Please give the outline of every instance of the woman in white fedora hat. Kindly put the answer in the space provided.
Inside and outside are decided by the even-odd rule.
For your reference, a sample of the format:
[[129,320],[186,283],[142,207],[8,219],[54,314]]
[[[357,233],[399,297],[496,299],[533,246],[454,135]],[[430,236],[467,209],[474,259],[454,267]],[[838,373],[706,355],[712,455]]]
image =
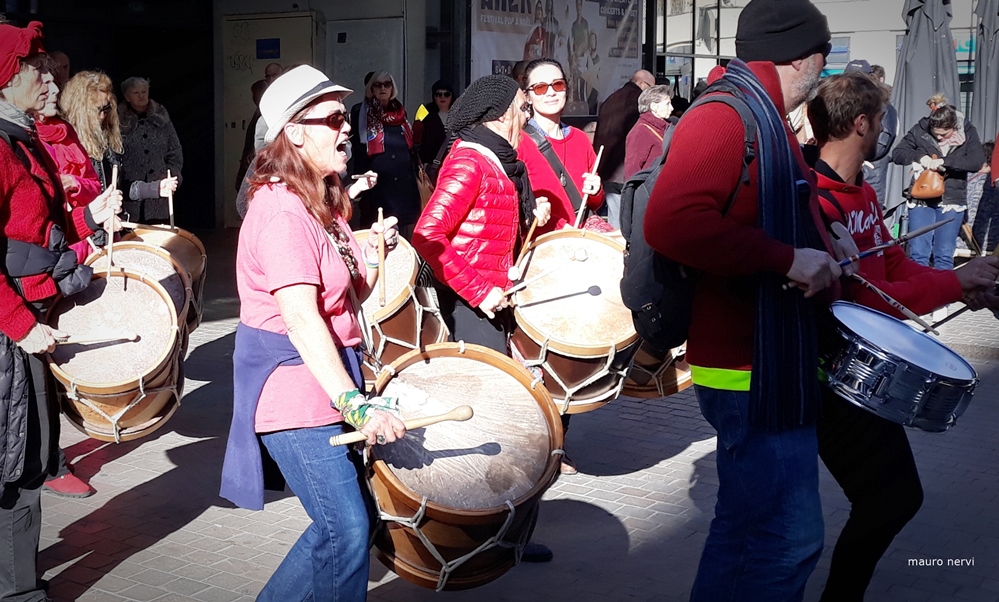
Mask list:
[[[234,409],[222,479],[222,495],[245,508],[262,509],[264,488],[288,483],[313,521],[262,590],[257,600],[364,600],[369,568],[368,542],[370,523],[365,489],[359,481],[358,458],[351,448],[329,446],[329,437],[355,428],[365,434],[370,445],[389,443],[405,435],[405,426],[393,412],[394,399],[364,397],[360,365],[361,331],[357,317],[361,302],[370,292],[378,274],[377,235],[382,229],[374,223],[369,240],[360,247],[348,225],[351,209],[349,195],[374,185],[375,175],[358,180],[349,193],[342,187],[339,174],[346,170],[349,128],[342,99],[351,91],[330,81],[319,70],[301,65],[278,78],[264,94],[259,109],[269,128],[250,183],[249,207],[240,232],[236,265],[241,308],[234,353]],[[395,219],[385,219],[385,239],[390,249],[398,239]]]

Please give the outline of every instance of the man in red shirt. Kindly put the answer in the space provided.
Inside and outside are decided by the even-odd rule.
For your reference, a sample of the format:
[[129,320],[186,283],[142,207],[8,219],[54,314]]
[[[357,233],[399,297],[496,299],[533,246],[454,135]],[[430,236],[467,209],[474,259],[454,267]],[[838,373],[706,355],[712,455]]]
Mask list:
[[[652,247],[670,259],[704,272],[694,294],[687,354],[701,411],[718,433],[717,460],[719,487],[716,509],[691,595],[693,601],[744,600],[777,601],[802,600],[806,582],[823,548],[823,521],[818,488],[818,456],[815,424],[821,393],[815,375],[818,369],[817,318],[839,290],[835,283],[841,272],[830,251],[810,173],[786,120],[787,113],[803,103],[818,83],[831,40],[825,16],[807,0],[751,0],[740,14],[736,38],[737,60],[730,63],[724,78],[738,87],[755,115],[758,129],[755,159],[748,165],[749,183],[741,182],[746,154],[743,123],[736,111],[718,101],[693,108],[677,123],[668,159],[649,200],[643,234]],[[789,278],[796,286],[783,291]]]
[[[860,408],[824,388],[821,415],[817,427],[820,456],[843,489],[853,508],[836,544],[822,601],[861,601],[878,562],[894,538],[919,509],[924,495],[904,427]],[[874,189],[864,181],[862,168],[876,153],[887,94],[865,74],[855,71],[827,78],[820,86],[816,97],[808,103],[808,113],[819,147],[819,158],[814,168],[823,213],[828,223],[842,223],[861,252],[888,240],[890,236]],[[957,271],[925,267],[908,258],[899,245],[859,261],[858,274],[919,315],[963,299],[974,309],[996,305],[999,299],[986,291],[992,288],[999,273],[999,258],[977,257]],[[857,281],[844,282],[844,297],[904,320],[903,315]]]

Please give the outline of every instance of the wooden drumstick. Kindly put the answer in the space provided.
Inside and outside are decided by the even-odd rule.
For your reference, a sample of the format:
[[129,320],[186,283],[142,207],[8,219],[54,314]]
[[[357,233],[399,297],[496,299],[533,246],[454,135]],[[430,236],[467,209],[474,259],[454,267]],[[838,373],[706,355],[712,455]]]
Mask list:
[[525,288],[529,285],[559,270],[563,269],[570,263],[574,261],[584,262],[589,258],[584,249],[576,249],[570,259],[564,263],[556,266],[539,274],[517,284],[503,292],[503,296],[507,296]]
[[[472,418],[474,414],[473,409],[467,405],[461,405],[444,414],[435,415],[409,420],[404,423],[407,430],[413,430],[446,421],[466,421]],[[336,446],[365,441],[368,436],[357,430],[356,432],[333,436],[330,439],[330,446]]]
[[517,259],[513,265],[519,269],[520,265],[527,253],[530,245],[531,238],[538,224],[539,220],[537,216],[535,216],[524,240],[523,246]]
[[[575,226],[577,228],[581,228],[586,213],[587,207],[588,194],[584,194],[581,203],[576,219]],[[604,148],[602,144],[596,156],[593,166],[588,173],[595,174],[599,166]]]
[[378,222],[380,229],[378,236],[378,242],[379,270],[378,274],[379,296],[379,305],[383,307],[386,303],[385,244],[383,207],[378,207]]
[[871,291],[879,296],[892,307],[904,314],[908,318],[914,321],[927,331],[937,335],[940,333],[923,320],[916,314],[910,310],[880,289],[862,277],[858,274],[853,274],[851,277],[855,279]]
[[[172,189],[168,191],[168,208],[170,225],[173,229],[175,227],[174,206],[173,192]],[[167,179],[171,178],[171,172],[168,168],[167,173]]]
[[124,333],[113,336],[95,337],[89,338],[85,337],[81,338],[74,338],[72,335],[64,339],[57,339],[57,344],[95,344],[118,341],[135,341],[139,336],[133,332],[131,333]]

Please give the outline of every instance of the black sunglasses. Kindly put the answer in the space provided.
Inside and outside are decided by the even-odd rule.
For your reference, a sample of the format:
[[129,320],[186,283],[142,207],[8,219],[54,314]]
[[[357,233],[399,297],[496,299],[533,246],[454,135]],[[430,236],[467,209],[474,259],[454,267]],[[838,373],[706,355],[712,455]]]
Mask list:
[[109,113],[112,109],[110,103],[106,103],[106,104],[99,108],[98,111],[99,114],[104,114]]
[[435,96],[441,98],[450,98],[452,95],[452,93],[448,91],[437,91],[436,93],[435,91]]
[[302,119],[296,122],[303,125],[324,125],[334,130],[340,130],[345,122],[349,123],[349,119],[347,115],[342,112],[337,111],[323,118],[314,118]]

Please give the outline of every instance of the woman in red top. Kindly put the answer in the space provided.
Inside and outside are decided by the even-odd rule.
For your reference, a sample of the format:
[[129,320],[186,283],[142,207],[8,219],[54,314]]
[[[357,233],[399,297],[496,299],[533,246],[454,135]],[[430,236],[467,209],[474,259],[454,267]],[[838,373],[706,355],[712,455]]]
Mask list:
[[[534,116],[525,128],[518,154],[527,167],[533,191],[537,197],[547,197],[551,203],[552,219],[544,226],[538,225],[537,235],[574,225],[579,201],[573,202],[572,197],[588,195],[587,206],[594,211],[603,204],[604,197],[599,176],[591,172],[596,156],[585,132],[560,122],[566,104],[568,84],[561,65],[556,60],[543,58],[531,62],[526,70],[528,100],[532,103]],[[559,164],[554,167],[539,150],[538,141],[547,140]]]

